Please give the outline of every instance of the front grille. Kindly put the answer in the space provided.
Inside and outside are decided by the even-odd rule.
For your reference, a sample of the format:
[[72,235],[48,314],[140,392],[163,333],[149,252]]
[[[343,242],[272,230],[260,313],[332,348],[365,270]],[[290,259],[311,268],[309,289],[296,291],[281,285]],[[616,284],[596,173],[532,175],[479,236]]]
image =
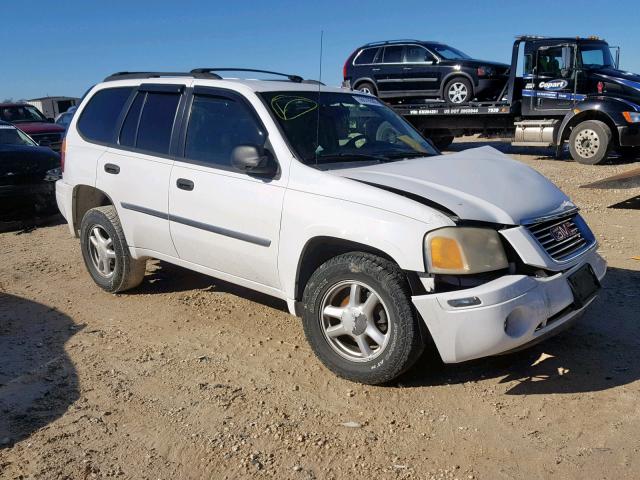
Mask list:
[[538,242],[553,259],[559,261],[566,260],[591,246],[594,241],[584,222],[580,220],[578,216],[575,212],[568,215],[558,217],[527,225],[528,229]]

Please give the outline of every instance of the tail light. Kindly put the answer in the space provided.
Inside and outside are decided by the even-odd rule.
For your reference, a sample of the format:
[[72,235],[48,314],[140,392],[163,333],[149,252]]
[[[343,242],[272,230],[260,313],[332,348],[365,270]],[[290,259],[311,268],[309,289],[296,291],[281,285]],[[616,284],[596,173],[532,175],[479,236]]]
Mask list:
[[61,145],[60,154],[60,167],[62,172],[64,172],[65,161],[66,147],[66,138],[64,138]]
[[357,50],[356,50],[349,55],[345,62],[343,66],[343,79],[346,80],[347,78],[347,67],[350,61],[354,56]]
[[597,91],[600,95],[601,94],[604,92],[604,83],[601,81],[600,80],[597,84]]

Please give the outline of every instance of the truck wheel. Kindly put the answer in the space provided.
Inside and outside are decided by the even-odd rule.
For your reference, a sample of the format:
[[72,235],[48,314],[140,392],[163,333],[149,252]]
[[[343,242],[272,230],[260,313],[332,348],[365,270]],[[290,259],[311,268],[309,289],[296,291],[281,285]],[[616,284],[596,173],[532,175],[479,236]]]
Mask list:
[[315,353],[328,369],[340,376],[353,381],[369,384],[381,384],[392,380],[412,366],[420,355],[424,347],[420,320],[411,303],[409,286],[401,270],[390,261],[368,253],[354,252],[338,256],[326,262],[317,269],[308,281],[303,294],[303,324],[306,337]]
[[368,82],[361,82],[356,89],[358,91],[372,95],[377,96],[377,91],[375,87],[372,83]]
[[608,125],[603,122],[596,120],[589,120],[581,123],[574,127],[569,138],[569,147],[572,158],[579,163],[583,164],[594,165],[599,163],[606,159],[611,147],[612,133]]
[[444,89],[444,98],[447,103],[454,105],[459,105],[467,103],[473,98],[473,92],[471,84],[466,78],[460,77],[456,77],[447,82]]
[[103,289],[112,293],[121,292],[138,286],[142,281],[145,273],[146,259],[135,259],[131,257],[115,207],[111,206],[105,206],[88,210],[82,219],[80,237],[82,254],[86,267],[95,283]]

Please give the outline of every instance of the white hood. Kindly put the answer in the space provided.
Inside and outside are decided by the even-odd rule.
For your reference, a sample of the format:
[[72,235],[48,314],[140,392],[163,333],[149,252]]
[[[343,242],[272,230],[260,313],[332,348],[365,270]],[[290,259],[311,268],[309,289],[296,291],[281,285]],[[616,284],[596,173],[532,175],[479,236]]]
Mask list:
[[364,167],[335,170],[329,171],[333,174],[415,195],[445,207],[462,219],[516,225],[525,220],[556,213],[574,207],[568,197],[546,178],[531,168],[488,146],[452,154],[407,160]]

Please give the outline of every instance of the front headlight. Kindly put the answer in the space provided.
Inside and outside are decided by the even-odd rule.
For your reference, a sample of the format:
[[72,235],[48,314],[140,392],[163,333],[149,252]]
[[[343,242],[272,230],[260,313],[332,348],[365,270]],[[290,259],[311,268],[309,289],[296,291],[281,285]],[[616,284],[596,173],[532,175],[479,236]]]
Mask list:
[[623,116],[628,123],[639,123],[640,121],[640,112],[622,112]]
[[498,233],[494,230],[485,228],[465,227],[447,227],[428,233],[425,238],[425,256],[427,263],[427,269],[428,273],[453,274],[472,274],[503,269],[508,267],[508,261]]

